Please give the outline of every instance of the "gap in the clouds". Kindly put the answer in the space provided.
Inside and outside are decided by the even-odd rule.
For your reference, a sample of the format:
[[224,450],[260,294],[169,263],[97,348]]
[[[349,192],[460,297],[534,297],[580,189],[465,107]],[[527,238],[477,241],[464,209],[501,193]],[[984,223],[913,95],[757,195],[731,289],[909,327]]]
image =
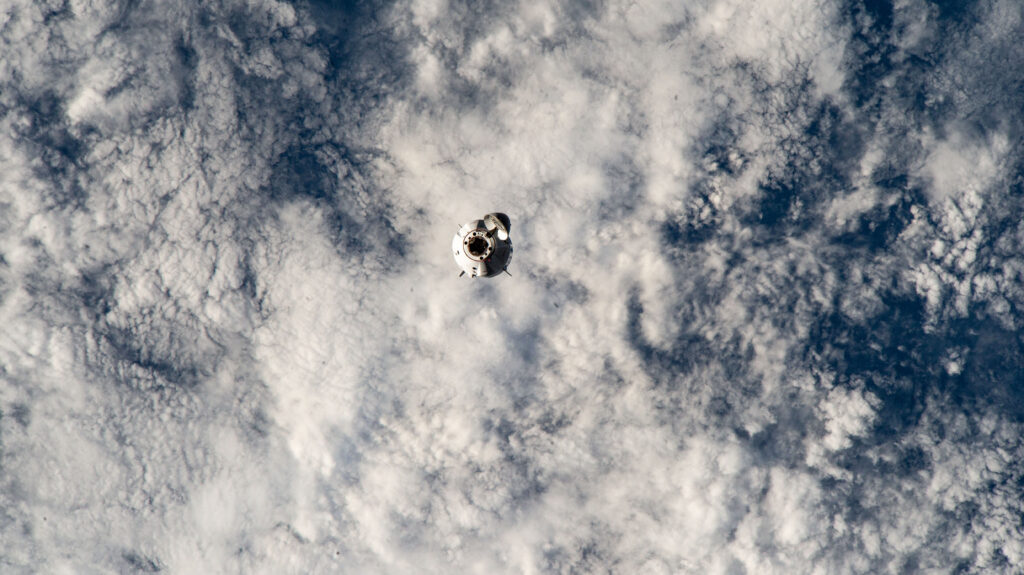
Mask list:
[[174,43],[174,57],[171,62],[172,75],[179,86],[178,100],[183,114],[187,115],[194,110],[196,101],[197,81],[196,73],[199,60],[199,56],[194,46],[190,44],[184,36],[179,36]]
[[601,200],[597,207],[597,211],[594,216],[599,223],[621,221],[633,214],[644,198],[643,192],[646,182],[643,172],[629,156],[617,159],[618,161],[606,163],[602,168],[607,186],[617,192]]
[[605,523],[593,520],[591,524],[586,526],[586,533],[594,534],[587,537],[573,536],[572,541],[573,545],[560,545],[554,539],[544,542],[543,562],[539,564],[543,573],[589,574],[600,573],[613,573],[614,562],[609,561],[612,557],[605,552],[622,536]]
[[83,308],[91,315],[90,320],[95,321],[101,321],[111,310],[111,299],[113,295],[113,288],[115,265],[104,265],[98,269],[88,270],[81,270],[78,285],[74,288]]
[[370,438],[370,434],[363,432],[354,437],[349,435],[332,430],[331,437],[331,443],[336,464],[332,477],[333,480],[340,480],[341,484],[348,486],[358,485],[361,479],[360,467],[364,459],[363,453],[370,445],[366,443]]
[[126,562],[129,568],[135,572],[140,573],[157,573],[164,570],[167,566],[157,557],[151,557],[135,551],[124,551],[121,558]]
[[892,0],[850,0],[846,11],[853,24],[852,38],[846,50],[845,64],[852,68],[847,75],[844,88],[854,95],[854,103],[859,108],[870,107],[877,104],[880,98],[880,92],[884,92],[882,82],[894,72],[891,60],[896,50],[892,43],[894,9]]
[[524,270],[523,274],[532,282],[536,282],[542,285],[545,293],[550,295],[553,305],[557,308],[568,303],[583,306],[591,299],[591,293],[585,284],[557,272],[550,267],[541,265],[540,266]]
[[675,387],[680,379],[692,370],[697,362],[697,358],[708,357],[711,351],[705,339],[694,334],[684,333],[678,337],[668,349],[658,348],[651,343],[643,332],[642,324],[645,311],[640,298],[639,289],[634,287],[629,295],[626,306],[627,316],[627,337],[629,342],[639,355],[649,373],[656,374],[655,385]]
[[735,70],[756,96],[753,114],[761,125],[752,130],[764,132],[776,141],[774,145],[759,151],[772,160],[758,182],[759,194],[731,205],[727,213],[722,213],[717,198],[738,182],[749,161],[740,142],[751,130],[751,110],[735,117],[727,107],[705,133],[697,137],[691,151],[700,159],[703,168],[691,184],[692,192],[684,209],[666,219],[662,231],[667,242],[680,247],[682,242],[707,242],[717,237],[722,222],[735,218],[755,233],[750,241],[756,246],[769,246],[821,228],[824,213],[831,201],[852,189],[852,179],[866,150],[868,134],[842,102],[831,97],[817,98],[809,67],[800,64],[783,82],[771,82],[755,67],[738,66]]
[[[863,121],[874,124],[885,108],[895,107],[901,110],[900,117],[885,120],[903,126],[926,126],[942,134],[951,120],[960,120],[969,115],[964,108],[972,108],[984,114],[993,110],[990,106],[965,105],[960,86],[980,83],[969,82],[958,73],[949,77],[949,67],[972,56],[972,42],[985,11],[977,0],[927,0],[915,5],[901,6],[893,16],[891,2],[870,2],[864,5],[854,2],[848,10],[854,29],[845,60],[851,68],[843,88],[853,95]],[[984,57],[982,67],[1006,68],[999,58]],[[988,99],[994,94],[1011,94],[1014,90],[988,90],[975,95]],[[1020,74],[1012,64],[1003,73]],[[979,70],[968,70],[969,74],[978,74]],[[906,142],[898,142],[894,152]],[[1009,57],[1005,62],[1017,61]]]
[[812,327],[809,337],[811,347],[807,350],[815,355],[815,361],[823,361],[835,375],[837,385],[849,385],[863,378],[868,389],[883,401],[877,421],[876,434],[889,437],[899,435],[914,425],[925,408],[924,401],[931,385],[940,375],[938,360],[942,353],[941,341],[924,333],[927,317],[924,301],[917,297],[902,297],[895,294],[882,294],[884,312],[864,322],[848,319],[838,309],[822,316]]
[[919,297],[889,292],[881,294],[884,311],[865,321],[851,321],[837,311],[823,317],[813,328],[810,337],[812,354],[827,364],[835,375],[835,385],[847,386],[863,382],[866,389],[881,400],[870,443],[893,442],[915,429],[931,401],[939,401],[952,413],[962,413],[975,423],[990,412],[1014,422],[1024,422],[1024,388],[1018,384],[1024,380],[1024,341],[1021,336],[1002,327],[996,319],[977,311],[965,318],[952,320],[930,328],[925,302]]
[[[9,414],[5,414],[0,408],[0,419],[8,415],[23,429],[27,429],[32,419],[31,411],[27,403],[20,402],[11,403]],[[0,442],[0,449],[2,449],[2,442]]]
[[[277,206],[297,201],[308,202],[323,213],[324,232],[340,255],[374,255],[378,263],[400,261],[406,257],[407,239],[392,216],[393,202],[387,191],[378,187],[371,164],[382,158],[381,150],[367,148],[367,134],[372,135],[376,115],[386,111],[390,96],[402,91],[412,76],[405,45],[388,15],[393,2],[381,2],[304,0],[293,3],[317,28],[308,40],[310,47],[326,56],[327,68],[322,72],[328,86],[326,103],[301,95],[281,102],[277,82],[248,76],[240,79],[251,101],[237,107],[242,126],[260,126],[265,108],[280,108],[283,103],[288,113],[281,115],[281,130],[291,136],[281,151],[270,158],[271,174],[260,192]],[[248,23],[241,13],[233,27],[244,41]]]
[[684,207],[676,213],[669,213],[661,225],[661,236],[666,244],[675,248],[669,252],[673,257],[688,251],[693,247],[716,238],[726,215],[720,207],[723,198],[727,193],[729,185],[742,175],[749,164],[749,159],[739,143],[739,120],[723,111],[707,131],[695,137],[691,152],[699,161],[700,170],[689,188],[689,193]]
[[962,338],[961,345],[969,350],[963,369],[962,377],[950,377],[952,399],[958,404],[974,407],[979,410],[993,409],[1016,423],[1024,423],[1024,338],[1019,331],[1008,331],[993,318],[975,316],[969,319],[964,326],[952,326],[951,331]]
[[142,0],[114,0],[112,9],[107,12],[110,16],[104,19],[107,23],[101,34],[112,33],[131,33],[135,31],[130,21],[135,14],[143,4]]
[[[796,389],[789,389],[783,393],[782,401],[778,401],[772,408],[773,420],[758,431],[748,436],[745,431],[736,435],[743,439],[747,439],[747,443],[766,466],[783,466],[791,468],[798,468],[804,464],[806,457],[806,437],[819,423],[813,406],[808,404]],[[743,421],[737,421],[734,430],[741,430]]]
[[317,39],[319,43],[342,43],[352,47],[365,46],[367,41],[374,36],[389,36],[387,17],[397,4],[396,0],[291,0],[298,9],[308,13],[312,22],[317,28],[320,35]]
[[714,427],[735,430],[742,439],[749,439],[742,420],[745,407],[763,395],[763,379],[750,367],[754,357],[754,349],[736,334],[729,338],[710,340],[690,329],[698,329],[702,322],[698,321],[699,308],[714,308],[716,301],[715,291],[698,288],[689,293],[686,299],[691,303],[672,310],[672,321],[683,327],[670,342],[654,345],[643,332],[642,324],[645,311],[636,289],[632,291],[627,302],[627,340],[642,361],[643,368],[651,381],[655,407],[666,421],[681,433],[696,421],[713,422]]
[[408,58],[407,45],[398,35],[398,28],[386,18],[395,1],[329,0],[300,0],[294,4],[308,13],[317,30],[312,39],[314,45],[325,48],[329,66],[326,77],[335,79],[336,93],[346,97],[347,104],[355,108],[357,116],[368,106],[378,105],[388,94],[405,86],[411,80],[414,70]]
[[22,96],[20,102],[28,116],[29,120],[21,133],[16,135],[25,142],[32,142],[34,150],[42,162],[38,164],[33,163],[32,169],[41,180],[50,181],[52,194],[46,197],[45,201],[56,206],[68,205],[79,208],[84,202],[86,195],[74,174],[81,169],[85,156],[88,152],[85,142],[69,130],[65,120],[65,103],[55,91],[44,91],[37,94],[27,94]]
[[[1021,60],[1022,50],[1018,41],[979,41],[979,31],[992,8],[975,0],[927,0],[895,6],[891,0],[848,1],[844,11],[850,22],[851,36],[846,48],[843,64],[848,68],[843,87],[853,103],[851,111],[868,133],[882,134],[885,162],[896,172],[912,173],[921,160],[921,142],[913,135],[916,130],[928,130],[942,139],[950,137],[949,130],[977,130],[982,141],[987,135],[1007,130],[1019,133],[1023,86],[1021,67],[1013,64]],[[1019,33],[1005,36],[1019,38]]]
[[261,286],[254,259],[258,249],[256,240],[250,239],[245,239],[241,242],[244,247],[243,254],[239,262],[242,277],[238,288],[253,306],[254,310],[261,319],[265,320],[269,318],[271,311],[267,303],[267,294]]
[[61,21],[68,20],[74,17],[71,2],[66,0],[60,3],[49,3],[43,4],[42,21],[46,25],[51,26]]
[[691,186],[689,198],[685,208],[678,214],[669,214],[661,225],[660,234],[665,244],[674,248],[666,253],[674,256],[690,251],[693,246],[709,241],[717,236],[724,217],[714,198],[719,191],[713,183],[703,180]]
[[[106,325],[100,336],[106,344],[103,360],[114,373],[125,373],[124,382],[141,391],[147,391],[152,388],[194,389],[211,374],[219,356],[214,350],[202,348],[192,342],[194,336],[198,339],[204,338],[183,326],[142,325],[143,319],[132,328],[123,328]],[[111,359],[124,365],[109,365]],[[132,366],[141,372],[132,373]],[[127,372],[121,370],[129,365]]]
[[880,35],[887,33],[892,26],[894,13],[894,0],[862,0],[853,2],[853,9],[857,11],[858,7],[871,17],[872,31],[876,32]]
[[785,113],[795,116],[805,116],[807,123],[801,135],[784,139],[780,147],[782,158],[779,164],[769,167],[768,174],[759,184],[760,194],[740,220],[760,232],[753,239],[757,243],[772,243],[822,227],[823,213],[829,202],[852,188],[851,177],[865,150],[865,139],[861,131],[833,101],[825,99],[815,104],[798,96],[793,98],[795,108]]
[[508,503],[513,509],[520,508],[533,501],[547,491],[548,483],[541,475],[543,466],[530,456],[529,445],[519,440],[513,440],[514,435],[521,436],[524,429],[533,425],[531,421],[520,421],[499,413],[495,413],[483,420],[483,432],[496,439],[496,444],[503,457],[501,465],[503,478],[506,482],[504,489],[508,491]]
[[[913,206],[926,205],[926,199],[920,189],[909,189],[900,194],[898,199],[890,205],[877,204],[858,216],[855,221],[841,229],[831,238],[831,242],[838,247],[846,249],[866,248],[870,253],[877,253],[891,247],[899,239],[900,234],[914,221]],[[897,176],[877,183],[881,188],[891,190],[905,189],[907,182],[906,176]]]
[[267,195],[278,204],[299,200],[309,201],[323,211],[328,236],[341,254],[362,254],[375,253],[393,263],[404,260],[409,255],[405,249],[408,241],[396,227],[390,215],[391,201],[383,190],[377,189],[369,166],[374,152],[354,152],[342,144],[312,145],[297,142],[278,157],[266,188]]
[[980,0],[928,0],[928,3],[938,8],[939,12],[939,19],[957,25],[972,25],[978,22],[977,7]]

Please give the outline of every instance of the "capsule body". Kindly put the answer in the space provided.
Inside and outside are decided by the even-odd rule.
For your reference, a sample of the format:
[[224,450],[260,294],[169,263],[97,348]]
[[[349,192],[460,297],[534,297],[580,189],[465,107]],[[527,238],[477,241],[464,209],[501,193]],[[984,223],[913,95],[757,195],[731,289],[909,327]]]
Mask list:
[[453,257],[464,273],[474,277],[490,277],[506,271],[512,256],[512,246],[509,235],[510,221],[507,215],[500,213],[491,213],[478,220],[474,220],[462,225],[454,237],[452,243]]

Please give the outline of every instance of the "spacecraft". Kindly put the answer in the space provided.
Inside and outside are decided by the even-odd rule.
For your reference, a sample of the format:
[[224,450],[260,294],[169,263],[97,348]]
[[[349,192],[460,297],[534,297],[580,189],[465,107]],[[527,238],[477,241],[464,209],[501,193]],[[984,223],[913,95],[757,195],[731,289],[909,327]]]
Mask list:
[[456,262],[462,270],[460,276],[468,274],[472,277],[491,277],[503,272],[508,273],[507,268],[510,263],[513,249],[509,236],[510,220],[506,214],[497,212],[485,215],[483,219],[474,220],[462,225],[454,237],[452,243],[453,254]]

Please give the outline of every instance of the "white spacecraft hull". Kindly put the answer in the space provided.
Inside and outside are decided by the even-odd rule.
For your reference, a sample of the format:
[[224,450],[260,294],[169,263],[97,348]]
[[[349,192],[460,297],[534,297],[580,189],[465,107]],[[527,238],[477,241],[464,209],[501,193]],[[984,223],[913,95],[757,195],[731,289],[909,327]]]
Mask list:
[[463,273],[475,277],[491,277],[507,271],[513,251],[509,235],[510,221],[507,215],[500,213],[492,213],[486,215],[483,219],[471,221],[461,226],[452,241],[453,256]]

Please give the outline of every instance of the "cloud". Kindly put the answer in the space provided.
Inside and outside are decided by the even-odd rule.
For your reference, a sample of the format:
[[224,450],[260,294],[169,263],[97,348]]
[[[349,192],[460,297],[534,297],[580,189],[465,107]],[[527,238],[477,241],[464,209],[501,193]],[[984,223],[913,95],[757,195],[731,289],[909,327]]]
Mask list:
[[[12,6],[2,15],[0,230],[0,440],[0,540],[7,570],[442,572],[863,573],[938,569],[1011,570],[1020,565],[1020,434],[1021,304],[1018,66],[1019,8],[1007,2],[977,2],[956,13],[913,0],[886,7],[714,1],[689,6],[572,2],[479,5],[423,1],[353,6],[270,1],[182,6],[164,2]],[[509,279],[469,282],[458,279],[446,248],[458,224],[493,210],[510,213],[516,252]]]

